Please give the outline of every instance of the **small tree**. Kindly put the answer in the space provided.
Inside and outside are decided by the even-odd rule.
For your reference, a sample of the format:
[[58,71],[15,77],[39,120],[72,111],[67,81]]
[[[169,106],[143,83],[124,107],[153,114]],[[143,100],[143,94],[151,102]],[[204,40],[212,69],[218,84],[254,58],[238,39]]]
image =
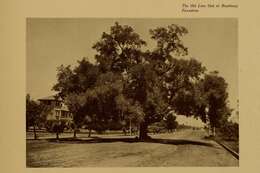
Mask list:
[[56,120],[54,123],[53,128],[53,132],[57,133],[56,134],[56,139],[59,140],[59,134],[63,132],[65,125],[65,123],[59,120]]
[[226,140],[233,140],[238,141],[239,137],[239,124],[234,122],[228,121],[224,122],[226,123],[221,124],[220,130],[222,137]]
[[78,128],[80,128],[84,121],[86,114],[91,107],[86,107],[85,102],[86,104],[86,99],[85,92],[89,89],[93,87],[97,79],[99,72],[97,67],[89,62],[84,58],[82,60],[78,61],[78,66],[77,66],[72,70],[70,66],[66,66],[66,67],[62,65],[57,69],[58,73],[57,74],[57,83],[53,86],[53,90],[58,91],[63,100],[65,101],[73,115],[73,120],[74,124],[73,125],[74,133],[73,137],[76,138],[76,133],[77,135]]
[[[206,74],[204,78],[198,83],[200,96],[200,101],[197,102],[201,104],[197,106],[200,108],[200,112],[202,112],[201,117],[204,122],[208,120],[210,125],[210,129],[213,131],[213,135],[215,135],[215,128],[220,126],[228,121],[228,118],[231,114],[232,110],[229,108],[228,103],[227,83],[223,77],[219,76],[217,71],[215,71],[208,74]],[[206,106],[208,109],[207,117],[206,118],[205,110]]]
[[75,139],[77,136],[77,132],[79,128],[80,128],[83,123],[84,118],[83,114],[84,116],[83,107],[84,109],[85,100],[84,95],[81,94],[71,93],[70,94],[69,93],[65,99],[65,102],[68,106],[69,110],[72,112],[73,116],[73,123],[72,127],[74,131],[73,136]]
[[165,118],[164,120],[165,126],[168,131],[169,132],[173,132],[173,129],[176,129],[178,125],[178,122],[176,120],[176,116],[172,115],[173,114],[168,114]]
[[41,105],[34,101],[30,99],[30,95],[28,94],[27,93],[26,100],[26,125],[28,129],[31,126],[33,126],[34,138],[35,139],[37,139],[36,128],[38,126],[43,122],[43,116],[41,116],[42,110],[43,110]]

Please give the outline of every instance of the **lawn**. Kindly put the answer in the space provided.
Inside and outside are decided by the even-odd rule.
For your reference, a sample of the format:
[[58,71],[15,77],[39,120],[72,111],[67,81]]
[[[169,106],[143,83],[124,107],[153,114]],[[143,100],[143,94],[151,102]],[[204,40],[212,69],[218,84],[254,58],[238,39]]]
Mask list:
[[167,166],[238,166],[238,160],[233,157],[233,156],[212,140],[207,140],[203,139],[205,133],[202,131],[181,131],[174,134],[163,134],[153,135],[154,140],[147,142],[139,142],[134,139],[134,137],[127,137],[115,135],[98,136],[91,138],[81,138],[77,140],[73,140],[72,138],[65,138],[58,141],[54,139],[43,140],[26,140],[27,154],[26,152],[27,162],[27,167],[122,167],[126,167]]
[[[169,145],[153,143],[134,142],[134,143],[119,142],[107,143],[94,143],[90,144],[78,143],[65,143],[49,142],[42,140],[36,141],[30,140],[32,141],[27,141],[27,150],[31,151],[27,155],[27,166],[38,167],[74,167],[81,166],[79,167],[90,166],[120,166],[159,166],[164,164],[160,161],[166,157],[165,153],[174,152],[177,147],[173,145]],[[154,158],[161,158],[159,159],[152,159]]]

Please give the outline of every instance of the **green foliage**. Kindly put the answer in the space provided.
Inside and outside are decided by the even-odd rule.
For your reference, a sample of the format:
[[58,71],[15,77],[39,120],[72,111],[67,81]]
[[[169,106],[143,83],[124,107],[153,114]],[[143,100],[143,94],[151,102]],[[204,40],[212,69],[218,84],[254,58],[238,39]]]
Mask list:
[[170,96],[169,101],[174,110],[177,114],[181,114],[183,115],[190,116],[194,114],[194,107],[196,103],[196,95],[195,86],[204,73],[206,68],[202,66],[201,63],[194,59],[184,60],[180,59],[180,60],[175,59],[173,64],[171,68],[166,76],[167,88]]
[[193,58],[189,59],[180,59],[174,57],[180,57],[188,54],[188,48],[183,45],[182,38],[188,32],[186,28],[174,24],[164,28],[160,27],[150,31],[152,38],[157,41],[157,45],[156,50],[148,54],[149,60],[154,67],[154,71],[158,74],[159,82],[164,85],[160,87],[162,90],[161,94],[165,99],[168,98],[167,102],[169,105],[176,113],[186,115],[188,116],[193,114],[193,109],[195,104],[194,95],[194,86],[206,69],[200,62]]
[[64,99],[68,94],[73,93],[79,94],[86,91],[89,88],[93,87],[96,81],[99,74],[99,72],[98,67],[94,65],[89,62],[84,58],[80,61],[78,61],[78,66],[72,70],[70,65],[65,67],[62,64],[61,66],[57,68],[57,83],[53,86],[53,90],[58,91],[60,96]]
[[73,130],[73,127],[74,129],[73,124],[69,124],[65,121],[61,120],[57,121],[59,120],[49,120],[45,122],[45,127],[48,132],[57,133],[57,132],[60,133],[64,133],[62,132],[66,129],[70,129],[72,128]]
[[43,115],[42,117],[41,115],[43,109],[42,106],[33,100],[31,100],[29,95],[27,95],[26,100],[26,127],[28,128],[30,126],[37,126],[44,121]]
[[35,101],[30,99],[30,95],[28,94],[27,93],[26,100],[26,129],[27,129],[32,126],[33,126],[34,132],[34,139],[37,139],[36,131],[36,127],[41,128],[42,126],[46,121],[46,114],[49,110],[50,109],[44,106],[45,105],[40,104]]
[[155,53],[157,53],[162,56],[161,57],[165,58],[169,58],[169,57],[171,53],[175,55],[187,55],[188,51],[187,47],[184,46],[181,40],[181,37],[188,33],[187,29],[184,27],[173,24],[171,26],[170,24],[167,28],[163,27],[159,27],[155,29],[152,29],[150,30],[151,38],[157,41],[157,47]]
[[[146,43],[134,30],[131,26],[121,25],[116,22],[110,29],[108,33],[103,32],[99,41],[96,42],[93,47],[97,52],[95,56],[97,63],[93,64],[84,59],[78,61],[78,65],[72,70],[70,66],[59,66],[57,76],[58,82],[53,88],[64,99],[74,116],[73,118],[76,126],[86,125],[91,129],[95,129],[100,132],[111,127],[107,124],[113,124],[118,123],[118,127],[122,126],[122,122],[140,124],[140,138],[146,138],[147,128],[151,123],[161,122],[168,113],[173,110],[178,114],[199,116],[204,121],[206,120],[205,111],[205,106],[210,106],[210,120],[214,125],[219,123],[223,116],[227,114],[228,110],[226,103],[227,96],[226,91],[226,84],[224,78],[213,76],[210,74],[204,76],[206,69],[200,62],[193,58],[189,59],[182,58],[188,54],[188,48],[183,45],[182,37],[188,33],[187,29],[181,26],[172,24],[167,27],[160,27],[150,30],[151,39],[157,42],[155,49],[144,51],[144,47]],[[175,117],[166,116],[166,122],[168,130],[176,127]]]
[[172,131],[172,130],[177,128],[178,124],[178,122],[176,120],[176,116],[172,115],[173,114],[168,114],[165,118],[164,122],[165,124],[166,129],[170,130],[168,131]]
[[231,113],[232,110],[228,107],[228,103],[227,98],[228,98],[227,87],[227,83],[226,83],[224,78],[220,76],[219,76],[217,72],[213,72],[204,76],[206,77],[201,81],[203,98],[205,99],[206,106],[209,108],[208,114],[210,123],[212,127],[218,127],[222,124],[226,122]]
[[148,131],[154,134],[159,133],[165,132],[166,127],[165,129],[165,123],[162,121],[158,122],[156,122],[151,124],[150,126],[149,124]]
[[221,134],[223,139],[226,140],[231,140],[238,141],[239,137],[239,124],[237,123],[232,122],[228,121],[224,122],[226,123],[221,124],[220,128],[219,129],[219,130]]
[[114,26],[111,27],[109,34],[104,32],[101,37],[100,41],[94,44],[93,48],[98,52],[96,59],[100,67],[101,71],[105,72],[108,71],[118,72],[122,72],[132,66],[132,65],[140,63],[142,59],[140,55],[141,53],[141,47],[147,44],[140,37],[137,33],[135,33],[132,27],[125,25],[124,26],[120,25],[116,22]]
[[133,100],[129,99],[127,99],[122,95],[124,94],[121,94],[116,97],[116,102],[117,110],[121,113],[120,116],[121,120],[124,120],[129,122],[131,120],[132,123],[136,125],[140,122],[143,121],[144,115],[143,110],[141,105],[137,102],[134,103]]
[[149,126],[149,132],[153,132],[154,134],[157,133],[165,132],[167,130],[169,132],[171,132],[178,127],[178,122],[176,120],[176,116],[175,116],[171,113],[170,113],[166,115],[161,121],[153,123],[150,125]]

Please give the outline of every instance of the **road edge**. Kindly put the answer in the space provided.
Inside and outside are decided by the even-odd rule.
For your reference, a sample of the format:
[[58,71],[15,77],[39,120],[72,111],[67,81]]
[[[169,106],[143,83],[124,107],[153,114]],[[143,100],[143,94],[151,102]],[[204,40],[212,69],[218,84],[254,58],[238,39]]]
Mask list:
[[239,160],[239,154],[233,150],[229,147],[218,140],[215,139],[215,141],[229,152],[237,159]]

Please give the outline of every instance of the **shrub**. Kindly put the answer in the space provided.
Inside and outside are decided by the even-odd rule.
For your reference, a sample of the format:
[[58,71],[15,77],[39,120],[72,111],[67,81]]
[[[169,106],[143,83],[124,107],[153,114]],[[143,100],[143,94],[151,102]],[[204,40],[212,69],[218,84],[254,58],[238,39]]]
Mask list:
[[231,122],[228,122],[224,123],[220,129],[220,132],[222,136],[225,140],[233,140],[237,141],[239,138],[239,125],[240,124]]

